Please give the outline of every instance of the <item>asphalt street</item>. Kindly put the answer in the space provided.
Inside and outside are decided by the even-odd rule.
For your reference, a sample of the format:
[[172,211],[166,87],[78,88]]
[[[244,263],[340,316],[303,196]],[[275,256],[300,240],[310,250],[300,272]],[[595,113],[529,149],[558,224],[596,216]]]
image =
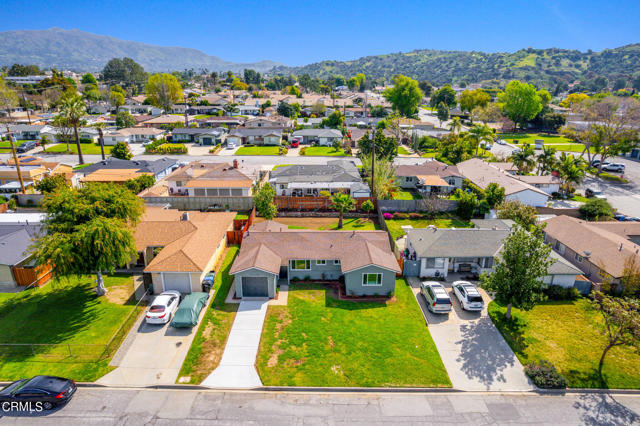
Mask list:
[[440,424],[444,423],[483,424],[625,425],[640,424],[640,395],[610,395],[598,393],[557,394],[515,393],[395,392],[391,393],[295,392],[231,392],[196,390],[166,390],[95,388],[80,388],[68,405],[49,412],[31,413],[5,412],[1,422],[5,424],[40,424],[63,425],[88,424],[128,425],[147,424],[272,424],[276,425],[323,424],[375,425],[380,424]]

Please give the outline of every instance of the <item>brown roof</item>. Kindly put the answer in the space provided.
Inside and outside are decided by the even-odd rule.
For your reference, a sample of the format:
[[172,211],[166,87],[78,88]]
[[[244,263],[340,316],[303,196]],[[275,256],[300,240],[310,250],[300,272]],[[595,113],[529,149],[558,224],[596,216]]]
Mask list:
[[259,231],[252,227],[243,239],[240,252],[233,264],[229,273],[233,274],[251,268],[257,268],[277,274],[281,265],[287,265],[291,259],[313,259],[340,260],[342,272],[349,272],[369,265],[373,265],[388,269],[396,272],[400,272],[398,264],[391,250],[387,233],[383,231],[337,231],[285,230],[282,225],[278,230],[274,222],[257,228],[266,230]]
[[134,179],[140,176],[145,175],[153,176],[151,173],[141,172],[135,169],[99,169],[88,175],[84,176],[81,180],[83,182],[124,182],[131,179]]
[[531,184],[560,184],[560,180],[552,175],[529,176],[523,175],[515,175],[514,177],[524,182]]
[[167,176],[166,180],[171,181],[180,181],[187,182],[184,186],[191,187],[212,187],[247,188],[252,186],[253,180],[238,169],[227,163],[209,163],[197,161],[179,168]]
[[567,247],[579,254],[584,256],[585,251],[591,252],[589,259],[591,263],[602,268],[606,272],[616,278],[621,277],[626,259],[633,255],[638,256],[640,247],[628,239],[627,236],[640,234],[640,225],[630,225],[625,222],[620,224],[609,222],[589,222],[563,215],[551,218],[545,221],[546,225],[544,232],[554,239],[558,240]]
[[435,175],[443,178],[445,177],[456,176],[463,177],[456,166],[451,166],[436,160],[432,160],[430,161],[426,161],[421,164],[409,165],[400,165],[396,167],[396,176],[416,176]]
[[513,163],[509,162],[491,162],[490,165],[491,165],[505,171],[515,171],[517,172],[519,170]]
[[422,181],[424,185],[435,186],[448,186],[449,184],[440,177],[436,175],[418,175],[417,178]]
[[236,212],[223,212],[209,213],[190,211],[187,218],[183,218],[184,212],[172,209],[165,209],[157,207],[148,207],[141,221],[136,227],[134,234],[137,250],[141,251],[149,247],[163,247],[159,254],[147,265],[144,272],[203,272],[207,266],[227,231],[232,225]]
[[525,182],[519,180],[514,176],[480,159],[474,158],[457,164],[458,169],[462,175],[480,188],[485,189],[491,183],[495,183],[501,186],[505,189],[505,195],[509,195],[528,190],[550,197],[545,192]]

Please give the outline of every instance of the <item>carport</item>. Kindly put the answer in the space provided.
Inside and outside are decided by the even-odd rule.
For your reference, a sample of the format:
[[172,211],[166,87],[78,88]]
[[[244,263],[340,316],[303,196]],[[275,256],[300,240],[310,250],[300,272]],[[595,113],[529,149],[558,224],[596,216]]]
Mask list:
[[269,294],[268,289],[268,277],[242,277],[242,285],[241,294],[245,297],[268,297]]

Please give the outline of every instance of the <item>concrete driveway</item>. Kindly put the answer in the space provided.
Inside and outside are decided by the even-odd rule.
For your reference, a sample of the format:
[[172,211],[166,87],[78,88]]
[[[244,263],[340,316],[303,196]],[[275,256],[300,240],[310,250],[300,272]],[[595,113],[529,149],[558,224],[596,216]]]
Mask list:
[[[192,328],[173,328],[169,324],[161,325],[154,325],[148,324],[144,321],[145,317],[143,313],[127,336],[109,365],[118,367],[112,371],[96,381],[96,383],[109,386],[136,386],[171,385],[176,383],[180,369],[198,329],[197,325]],[[198,325],[209,306],[211,296],[206,306],[200,313]]]
[[454,309],[448,314],[433,314],[427,308],[425,299],[419,292],[419,279],[410,277],[409,282],[426,319],[431,334],[455,389],[470,391],[523,391],[535,389],[525,374],[521,364],[487,314],[486,307],[490,301],[489,296],[480,288],[485,303],[485,309],[481,312],[470,312],[464,311],[453,293],[450,282],[442,282],[450,295]]

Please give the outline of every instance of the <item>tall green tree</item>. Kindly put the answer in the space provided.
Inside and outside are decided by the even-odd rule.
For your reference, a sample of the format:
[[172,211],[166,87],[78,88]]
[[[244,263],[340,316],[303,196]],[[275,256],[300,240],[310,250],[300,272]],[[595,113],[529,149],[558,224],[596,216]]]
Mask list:
[[523,83],[517,80],[514,80],[507,84],[505,90],[499,97],[500,102],[504,103],[503,110],[504,114],[510,118],[514,122],[514,126],[517,128],[518,124],[522,125],[526,122],[532,120],[542,109],[542,100],[536,89],[533,85],[527,83]]
[[582,157],[575,157],[572,155],[562,151],[560,158],[556,160],[555,168],[558,172],[561,182],[561,191],[566,194],[571,193],[574,185],[577,185],[581,183],[585,176],[587,165]]
[[36,242],[34,249],[34,255],[38,265],[51,264],[54,274],[59,277],[89,274],[96,274],[96,293],[100,296],[106,293],[102,276],[102,272],[113,272],[115,268],[122,266],[136,257],[137,253],[133,232],[133,228],[139,220],[144,210],[144,202],[123,186],[114,184],[91,183],[78,189],[64,188],[47,194],[43,200],[42,205],[47,214],[45,222],[46,234]]
[[485,107],[491,100],[491,96],[481,88],[472,91],[470,90],[466,90],[461,93],[459,97],[459,102],[461,111],[464,112],[471,113],[475,107]]
[[532,206],[527,205],[517,200],[503,200],[497,207],[497,216],[501,219],[509,219],[529,230],[534,229],[537,221],[537,210]]
[[393,195],[398,189],[398,183],[396,179],[393,162],[388,159],[376,157],[374,165],[374,183],[371,182],[371,155],[367,156],[361,156],[362,170],[365,176],[365,180],[372,189],[372,193],[376,198],[385,200],[392,199]]
[[430,99],[430,107],[437,107],[440,103],[444,102],[449,109],[454,108],[457,104],[456,93],[449,84],[446,84],[437,90],[433,93]]
[[442,126],[442,122],[447,121],[449,118],[449,109],[446,103],[444,102],[440,102],[437,106],[437,110],[436,115],[439,121],[440,125],[441,128]]
[[370,156],[375,142],[376,161],[379,159],[385,159],[392,160],[397,156],[398,145],[395,139],[390,137],[385,136],[382,129],[377,129],[374,135],[373,139],[371,139],[368,132],[358,141],[358,147],[362,156]]
[[97,86],[97,83],[98,85],[96,78],[91,73],[87,73],[82,76],[81,81],[82,84],[92,84]]
[[73,128],[78,154],[79,164],[84,164],[84,161],[78,132],[78,128],[83,122],[83,118],[86,113],[86,106],[79,95],[67,95],[62,100],[60,107],[60,114],[68,126]]
[[277,214],[277,207],[274,202],[274,198],[276,194],[274,189],[268,182],[264,182],[261,184],[257,184],[253,189],[253,198],[257,213],[267,220],[272,220]]
[[408,77],[401,75],[396,75],[393,79],[393,87],[387,89],[383,92],[383,96],[392,104],[393,109],[403,116],[410,117],[414,116],[417,112],[421,101],[423,97],[423,94],[419,87],[418,82]]
[[478,157],[479,147],[482,142],[493,141],[494,135],[493,131],[489,127],[485,125],[475,125],[470,128],[468,132],[467,137],[472,143],[475,148],[475,156]]
[[339,110],[335,110],[326,118],[322,120],[321,125],[325,127],[337,129],[342,129],[344,122],[345,118]]
[[535,150],[533,146],[529,144],[526,144],[519,150],[513,152],[511,156],[511,160],[514,165],[519,169],[519,173],[524,174],[528,174],[535,166]]
[[7,111],[9,118],[11,118],[11,109],[17,107],[19,103],[18,97],[15,91],[7,86],[4,79],[0,74],[0,109]]
[[548,269],[555,261],[550,256],[551,247],[544,242],[541,236],[530,232],[517,224],[511,234],[504,240],[503,245],[493,272],[489,274],[483,274],[481,278],[482,288],[495,293],[495,299],[499,302],[507,305],[506,318],[511,320],[511,310],[513,306],[527,311],[545,298],[542,293],[543,277],[548,274]]
[[479,204],[476,194],[472,192],[467,192],[457,188],[456,192],[456,196],[458,203],[456,212],[462,219],[466,220],[470,220],[473,216]]
[[139,92],[144,86],[147,79],[147,74],[142,66],[130,58],[112,58],[105,66],[102,71],[102,79],[108,84],[121,84],[129,88],[134,91]]
[[556,153],[556,149],[551,147],[543,147],[542,152],[537,156],[538,170],[538,175],[542,175],[550,173],[556,169],[557,162]]
[[171,74],[164,73],[160,74],[155,74],[149,77],[145,88],[148,99],[151,104],[164,109],[165,113],[169,113],[170,109],[174,104],[183,100],[183,94],[181,85],[175,76]]
[[355,209],[356,203],[354,199],[348,194],[337,192],[339,193],[334,193],[331,197],[331,208],[339,212],[339,216],[338,229],[342,229],[343,225],[343,221],[344,213]]
[[135,118],[126,110],[119,110],[116,115],[116,119],[115,123],[117,128],[127,128],[135,126],[136,122]]
[[495,208],[498,205],[502,203],[505,197],[505,188],[501,186],[494,182],[491,182],[485,189],[485,199],[491,209]]
[[462,123],[460,117],[456,116],[452,118],[450,123],[449,124],[449,130],[457,134],[459,134],[462,128]]
[[125,160],[129,160],[134,156],[131,152],[127,143],[122,141],[116,143],[113,148],[111,152],[112,157],[119,159]]

